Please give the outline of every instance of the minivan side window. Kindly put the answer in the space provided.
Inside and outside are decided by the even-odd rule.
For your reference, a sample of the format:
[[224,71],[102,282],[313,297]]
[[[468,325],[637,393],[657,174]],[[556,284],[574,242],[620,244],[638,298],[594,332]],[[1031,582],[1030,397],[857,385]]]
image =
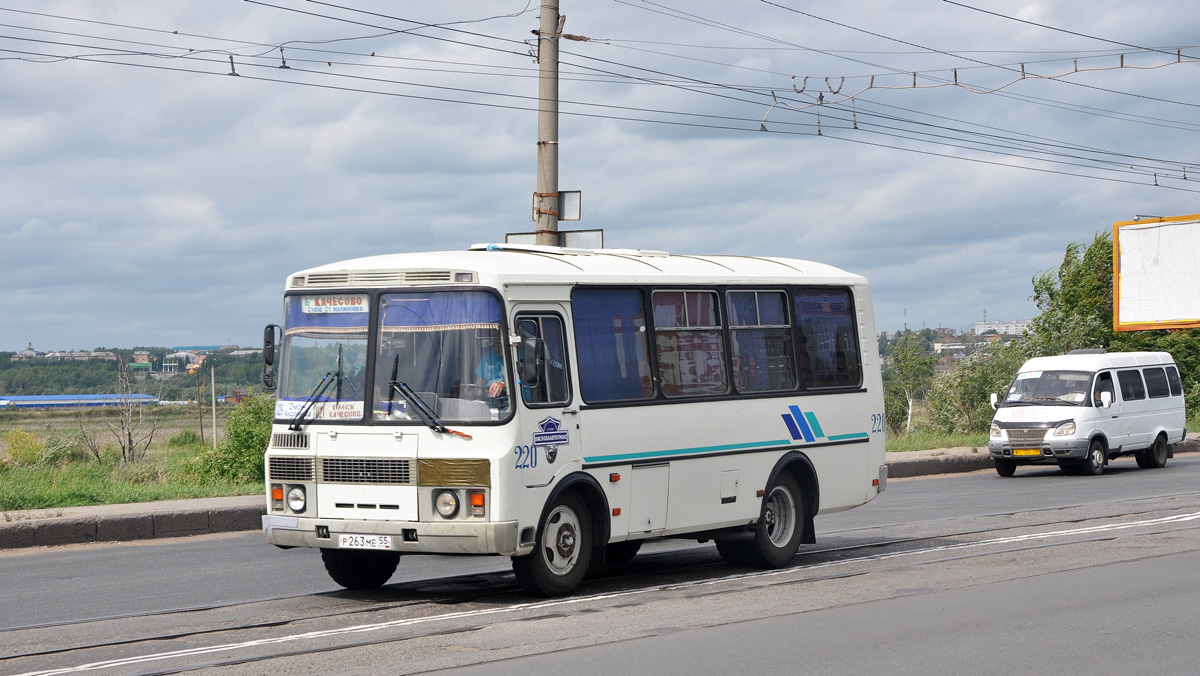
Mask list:
[[1147,392],[1150,398],[1162,398],[1170,396],[1170,394],[1167,378],[1162,367],[1146,367],[1143,371]]
[[1142,400],[1145,396],[1145,390],[1139,370],[1133,370],[1122,370],[1117,373],[1121,391],[1122,400],[1127,401]]
[[1166,375],[1168,380],[1171,396],[1182,396],[1182,387],[1180,378],[1178,372],[1174,366],[1168,366],[1166,369]]

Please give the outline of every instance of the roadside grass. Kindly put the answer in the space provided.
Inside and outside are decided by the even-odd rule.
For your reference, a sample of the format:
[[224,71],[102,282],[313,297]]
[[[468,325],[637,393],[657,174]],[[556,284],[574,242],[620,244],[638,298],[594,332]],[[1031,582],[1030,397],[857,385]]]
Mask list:
[[[107,411],[95,410],[81,413],[72,411],[0,411],[0,511],[6,520],[13,518],[10,512],[89,505],[146,502],[162,500],[255,494],[263,490],[261,482],[239,483],[203,476],[200,470],[200,456],[212,444],[210,410],[205,411],[205,446],[199,444],[199,422],[197,412],[164,407],[149,409],[145,413],[159,419],[154,439],[143,460],[131,463],[123,463],[105,420]],[[10,432],[19,429],[32,435],[45,449],[35,461],[16,462],[17,454],[4,442]],[[82,428],[106,445],[99,461],[79,442],[77,435]],[[223,433],[226,419],[234,407],[218,408],[218,431]]]
[[986,452],[988,440],[988,433],[959,433],[951,434],[922,430],[916,430],[906,435],[888,436],[885,449],[889,452],[904,452],[959,447],[979,448],[981,452]]

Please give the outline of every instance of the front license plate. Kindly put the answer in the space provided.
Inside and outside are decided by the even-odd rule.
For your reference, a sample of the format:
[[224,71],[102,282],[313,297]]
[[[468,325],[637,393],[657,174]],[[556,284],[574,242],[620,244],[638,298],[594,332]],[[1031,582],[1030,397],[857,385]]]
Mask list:
[[1012,453],[1015,456],[1041,456],[1041,449],[1014,449]]
[[392,549],[391,537],[382,535],[372,536],[340,534],[338,541],[339,548],[358,549],[388,550]]

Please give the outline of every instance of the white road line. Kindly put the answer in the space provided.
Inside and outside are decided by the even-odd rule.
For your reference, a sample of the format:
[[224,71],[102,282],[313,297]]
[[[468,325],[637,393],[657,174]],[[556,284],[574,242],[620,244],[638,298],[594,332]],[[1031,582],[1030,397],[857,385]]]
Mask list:
[[707,580],[662,585],[634,590],[540,602],[517,604],[498,608],[450,613],[421,618],[408,619],[309,632],[279,637],[157,653],[85,664],[72,667],[24,673],[16,676],[48,676],[86,672],[182,657],[196,656],[260,646],[295,642],[452,620],[568,606],[578,604],[666,591],[706,586],[737,580],[764,578],[803,571],[862,562],[884,560],[937,552],[1055,538],[1062,538],[1157,525],[1186,522],[1200,519],[1200,512],[1136,521],[989,539],[976,542],[944,545],[902,552],[872,555],[777,570],[742,574]]

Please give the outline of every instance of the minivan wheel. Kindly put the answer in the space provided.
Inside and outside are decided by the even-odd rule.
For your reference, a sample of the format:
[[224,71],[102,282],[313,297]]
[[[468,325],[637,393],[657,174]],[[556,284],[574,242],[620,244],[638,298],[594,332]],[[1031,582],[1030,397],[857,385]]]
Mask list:
[[1016,464],[1014,461],[1001,459],[995,459],[995,468],[999,476],[1004,477],[1010,477],[1014,476],[1016,469]]
[[1091,476],[1096,476],[1102,474],[1104,470],[1105,454],[1104,443],[1098,439],[1092,441],[1089,447],[1087,456],[1080,465],[1083,474]]
[[1161,468],[1165,466],[1168,456],[1168,447],[1166,436],[1160,433],[1151,447],[1145,451],[1137,455],[1138,466],[1144,468]]

